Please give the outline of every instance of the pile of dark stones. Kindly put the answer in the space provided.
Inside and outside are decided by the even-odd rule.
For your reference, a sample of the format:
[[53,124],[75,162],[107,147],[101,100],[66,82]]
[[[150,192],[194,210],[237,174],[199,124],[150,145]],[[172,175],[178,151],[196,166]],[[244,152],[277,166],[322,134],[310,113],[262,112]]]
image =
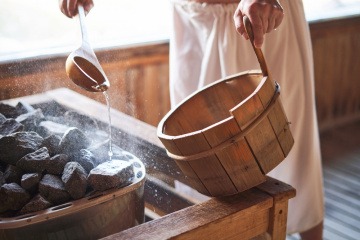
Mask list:
[[133,167],[128,154],[116,145],[112,145],[113,157],[109,158],[109,140],[108,133],[99,129],[98,123],[94,119],[71,110],[64,112],[53,111],[52,115],[44,114],[43,110],[23,102],[20,102],[15,106],[0,102],[0,217],[12,217],[42,210],[74,200],[82,198],[95,192],[127,186],[131,183],[134,177]]

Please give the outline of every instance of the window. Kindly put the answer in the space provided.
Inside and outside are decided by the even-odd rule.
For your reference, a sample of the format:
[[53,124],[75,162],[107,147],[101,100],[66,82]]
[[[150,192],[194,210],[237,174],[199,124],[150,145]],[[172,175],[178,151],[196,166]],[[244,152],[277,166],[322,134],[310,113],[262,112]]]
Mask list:
[[[57,0],[0,0],[0,62],[9,59],[28,57],[54,53],[70,52],[78,47],[81,39],[79,23],[77,18],[69,19],[60,12]],[[170,21],[169,0],[94,0],[95,6],[86,19],[91,45],[96,48],[125,45],[135,43],[168,39],[170,28]],[[360,13],[360,0],[303,0],[306,16],[309,21],[325,18],[356,14]]]
[[359,15],[360,11],[360,0],[303,0],[307,21],[314,21],[331,18],[335,18],[354,15]]
[[[46,54],[52,52],[70,52],[79,46],[81,41],[80,25],[77,18],[71,19],[68,18],[60,12],[57,0],[0,0],[0,61],[12,58],[18,58]],[[94,0],[95,6],[86,18],[87,28],[91,43],[94,48],[116,45],[124,45],[132,43],[167,39],[169,34],[169,7],[168,0]]]

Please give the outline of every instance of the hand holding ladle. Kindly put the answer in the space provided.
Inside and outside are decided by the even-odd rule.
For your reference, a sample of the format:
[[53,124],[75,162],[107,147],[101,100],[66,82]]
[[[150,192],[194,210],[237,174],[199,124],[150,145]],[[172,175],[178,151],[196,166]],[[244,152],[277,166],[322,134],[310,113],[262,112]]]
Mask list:
[[66,61],[66,72],[68,76],[75,84],[88,91],[93,92],[104,92],[109,88],[110,84],[94,52],[89,43],[87,31],[85,23],[85,14],[83,6],[80,3],[78,6],[78,12],[81,30],[82,36],[82,43],[80,47],[71,53],[68,57]]

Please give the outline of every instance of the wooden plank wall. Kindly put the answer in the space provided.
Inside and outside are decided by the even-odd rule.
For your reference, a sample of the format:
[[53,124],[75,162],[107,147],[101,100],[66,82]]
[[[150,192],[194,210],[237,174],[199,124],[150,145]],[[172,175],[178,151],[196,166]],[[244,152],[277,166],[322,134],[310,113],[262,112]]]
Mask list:
[[360,118],[360,18],[360,14],[359,16],[340,19],[335,19],[326,21],[310,23],[310,28],[313,46],[315,73],[315,81],[318,119],[320,130],[324,130],[348,123]]
[[[95,52],[111,84],[108,93],[110,97],[110,105],[114,108],[155,126],[170,108],[168,85],[168,71],[169,53],[168,42],[158,42],[139,45],[127,46],[119,48],[103,49]],[[106,103],[105,98],[102,93],[91,93],[81,89],[68,79],[65,70],[65,62],[69,52],[60,56],[50,56],[34,59],[26,59],[10,61],[5,63],[0,63],[0,100],[30,95],[61,87],[66,87],[78,92],[103,103]]]
[[[360,118],[360,60],[359,56],[360,50],[360,15],[348,18],[314,22],[310,23],[311,37],[312,35],[315,69],[317,110],[320,129],[325,130]],[[95,52],[111,83],[109,93],[111,101],[111,106],[123,112],[155,126],[170,108],[168,89],[169,62],[169,46],[167,41],[99,50]],[[33,94],[60,87],[66,87],[99,101],[105,103],[105,97],[99,93],[89,93],[74,85],[67,77],[65,71],[65,61],[68,53],[58,56],[46,56],[36,59],[26,59],[3,63],[0,63],[0,100]]]

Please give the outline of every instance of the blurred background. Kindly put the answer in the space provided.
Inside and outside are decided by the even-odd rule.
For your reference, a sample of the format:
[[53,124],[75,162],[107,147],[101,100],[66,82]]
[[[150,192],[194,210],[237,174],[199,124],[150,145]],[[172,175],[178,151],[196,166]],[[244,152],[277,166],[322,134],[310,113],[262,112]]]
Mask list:
[[[58,1],[38,0],[0,0],[0,59],[4,59],[46,53],[50,51],[54,53],[59,52],[70,51],[79,45],[81,39],[79,23],[78,19],[71,19],[66,17],[60,11],[58,5]],[[141,42],[146,42],[168,38],[169,16],[168,0],[111,0],[95,1],[95,7],[88,15],[86,21],[91,42],[94,48],[106,46],[119,45]]]
[[[61,52],[69,52],[80,43],[79,25],[77,19],[70,19],[64,16],[59,10],[58,1],[40,0],[0,0],[0,61],[2,60]],[[168,39],[170,28],[170,14],[168,0],[105,0],[95,1],[95,8],[88,14],[87,23],[92,45],[96,48],[124,45],[143,42],[148,42]],[[360,13],[360,0],[304,0],[305,13],[309,21],[320,20],[324,18],[331,18]]]

